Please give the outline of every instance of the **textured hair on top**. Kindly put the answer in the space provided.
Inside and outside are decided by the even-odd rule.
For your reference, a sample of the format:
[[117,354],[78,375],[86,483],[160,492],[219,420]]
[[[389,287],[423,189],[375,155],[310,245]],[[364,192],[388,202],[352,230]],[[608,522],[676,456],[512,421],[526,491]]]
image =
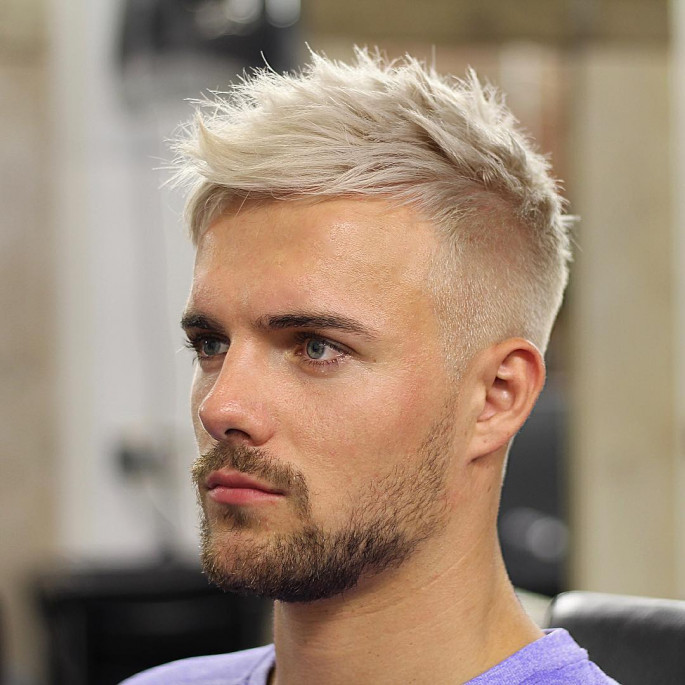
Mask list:
[[356,48],[354,64],[344,64],[313,53],[309,65],[297,74],[278,74],[266,68],[246,76],[228,92],[198,103],[195,117],[175,143],[176,182],[191,188],[185,209],[191,235],[195,245],[209,225],[232,206],[248,200],[349,197],[377,197],[414,208],[445,237],[445,250],[434,260],[433,279],[440,314],[448,328],[460,334],[461,347],[469,349],[516,334],[527,338],[544,350],[563,295],[570,256],[567,218],[563,213],[563,201],[546,159],[535,151],[494,87],[481,85],[472,70],[463,80],[442,76],[410,56],[390,62],[376,52]]

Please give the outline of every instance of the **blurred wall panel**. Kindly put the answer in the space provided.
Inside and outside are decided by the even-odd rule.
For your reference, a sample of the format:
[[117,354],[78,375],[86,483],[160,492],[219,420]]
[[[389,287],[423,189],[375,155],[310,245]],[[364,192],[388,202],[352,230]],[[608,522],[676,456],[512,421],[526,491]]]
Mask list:
[[572,277],[570,334],[572,405],[572,459],[569,472],[572,509],[572,585],[592,590],[671,597],[677,594],[675,523],[678,515],[676,492],[677,447],[675,443],[674,336],[677,314],[674,296],[674,229],[672,217],[671,133],[669,99],[669,52],[667,46],[604,45],[584,47],[575,54],[569,74],[573,84],[571,127],[573,160],[569,184],[574,212],[582,217],[578,232],[579,245]]
[[526,40],[558,45],[569,45],[580,39],[604,42],[663,43],[668,35],[669,16],[667,0],[515,0],[425,0],[421,3],[414,0],[311,0],[303,4],[305,18],[314,33],[345,36],[358,43],[398,40],[450,45],[484,43],[490,44]]
[[5,63],[10,62],[25,64],[29,62],[34,63],[43,54],[44,38],[45,0],[3,0],[0,4],[0,56]]
[[676,315],[674,343],[675,351],[674,395],[676,404],[676,421],[674,425],[674,438],[678,452],[678,460],[676,500],[677,504],[676,519],[678,584],[678,595],[685,598],[685,354],[685,267],[685,174],[685,0],[671,0],[673,35],[672,107],[674,146],[673,171],[675,239],[672,260],[675,277],[675,307]]
[[0,208],[0,307],[4,321],[0,331],[0,609],[3,682],[42,682],[41,641],[27,581],[34,569],[48,558],[54,547],[55,525],[54,453],[56,448],[53,394],[55,385],[54,246],[50,209],[48,110],[46,57],[41,2],[17,0],[0,5]]
[[[54,169],[55,229],[58,236],[58,346],[59,390],[63,398],[59,405],[59,546],[68,556],[101,555],[118,548],[120,554],[151,537],[149,520],[134,500],[127,505],[116,502],[116,471],[107,454],[107,422],[120,419],[107,405],[113,391],[109,374],[118,374],[129,390],[127,409],[132,417],[140,413],[142,371],[123,336],[135,336],[121,311],[132,304],[137,253],[132,231],[133,209],[120,187],[128,181],[122,162],[127,147],[117,124],[117,108],[107,101],[106,65],[112,37],[106,34],[102,14],[112,22],[117,21],[109,3],[66,2],[54,0],[52,10],[53,30],[51,64],[53,131],[56,161]],[[131,526],[127,543],[119,544],[122,523]],[[119,273],[111,273],[118,265]]]

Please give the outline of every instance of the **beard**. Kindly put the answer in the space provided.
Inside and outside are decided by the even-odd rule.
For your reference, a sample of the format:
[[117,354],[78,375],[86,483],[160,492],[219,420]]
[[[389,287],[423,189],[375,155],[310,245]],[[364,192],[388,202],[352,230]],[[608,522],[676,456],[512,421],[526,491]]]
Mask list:
[[[220,443],[195,461],[192,471],[200,505],[201,558],[203,569],[209,580],[223,590],[289,602],[309,602],[332,597],[353,588],[363,576],[371,576],[401,565],[425,539],[443,528],[447,516],[446,475],[449,462],[448,439],[451,423],[446,416],[432,428],[416,454],[411,454],[383,478],[368,485],[350,504],[345,524],[331,531],[315,521],[312,515],[308,486],[303,474],[290,465],[279,462],[263,449]],[[203,504],[200,485],[210,472],[222,468],[228,468],[261,478],[271,486],[284,490],[297,522],[296,530],[287,533],[274,531],[261,540],[241,540],[241,533],[258,528],[262,523],[260,517],[245,507],[223,504],[220,515],[222,531],[217,521],[211,521]]]

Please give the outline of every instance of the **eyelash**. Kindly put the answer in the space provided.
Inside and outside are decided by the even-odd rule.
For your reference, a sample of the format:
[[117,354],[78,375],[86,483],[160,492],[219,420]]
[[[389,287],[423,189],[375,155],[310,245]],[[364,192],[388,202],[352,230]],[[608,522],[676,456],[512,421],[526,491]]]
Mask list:
[[[330,366],[337,366],[349,355],[349,351],[327,339],[327,338],[306,332],[299,332],[294,335],[296,343],[301,347],[306,343],[313,340],[321,342],[328,348],[337,352],[341,355],[329,360],[318,360],[305,357],[303,349],[299,349],[295,354],[302,359],[302,363],[312,367],[323,368]],[[212,355],[204,355],[201,353],[202,343],[209,341],[227,344],[227,341],[221,337],[205,333],[198,334],[188,334],[183,346],[195,352],[193,363],[200,361],[212,359]]]
[[226,342],[220,338],[204,333],[199,334],[188,334],[184,342],[184,346],[194,352],[193,363],[211,358],[209,356],[202,355],[201,351],[202,343],[206,341]]
[[341,346],[336,344],[324,337],[305,332],[300,332],[295,334],[295,339],[298,345],[302,346],[307,342],[312,341],[316,341],[320,342],[328,348],[339,353],[341,355],[329,360],[318,360],[307,358],[302,349],[296,353],[301,358],[303,363],[311,367],[322,368],[339,365],[343,360],[349,356],[349,352]]

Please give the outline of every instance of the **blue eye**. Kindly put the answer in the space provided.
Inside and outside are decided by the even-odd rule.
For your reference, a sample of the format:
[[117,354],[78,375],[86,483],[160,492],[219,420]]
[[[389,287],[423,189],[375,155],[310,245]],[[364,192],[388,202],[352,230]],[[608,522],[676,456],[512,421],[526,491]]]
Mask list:
[[350,350],[332,341],[313,332],[301,331],[295,333],[296,348],[292,351],[301,365],[315,369],[319,372],[330,371],[350,357]]
[[321,359],[326,353],[328,349],[328,345],[321,340],[315,339],[311,339],[306,342],[305,351],[308,357],[312,359]]
[[301,358],[302,362],[310,366],[315,366],[320,370],[324,368],[332,367],[339,364],[349,356],[349,352],[342,347],[331,341],[325,338],[316,336],[306,332],[301,332],[296,335],[298,346],[296,354]]
[[197,360],[205,360],[225,354],[229,347],[229,343],[219,338],[199,335],[195,336],[189,335],[186,346],[195,351]]
[[216,339],[208,338],[200,340],[199,353],[206,358],[223,354],[227,351],[228,347],[226,343]]

